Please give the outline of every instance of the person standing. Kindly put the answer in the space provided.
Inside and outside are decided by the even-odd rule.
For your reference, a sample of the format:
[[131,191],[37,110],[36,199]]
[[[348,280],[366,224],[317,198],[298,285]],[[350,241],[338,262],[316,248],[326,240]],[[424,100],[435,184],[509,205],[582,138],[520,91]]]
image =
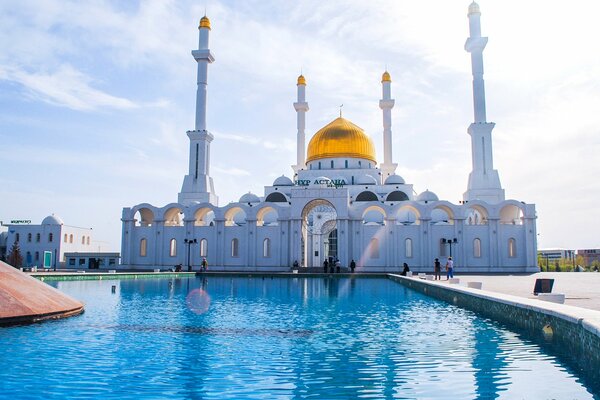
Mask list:
[[328,271],[328,261],[326,258],[323,264],[324,272],[325,273],[329,272]]
[[350,265],[351,273],[354,273],[355,267],[356,269],[356,264],[354,260],[355,259],[352,259]]
[[435,258],[434,263],[434,280],[441,280],[441,264],[438,258]]
[[451,278],[454,278],[453,271],[453,262],[452,257],[448,257],[446,265],[447,273],[447,280]]
[[203,257],[201,264],[201,268],[202,272],[205,272],[207,269],[208,265],[207,261],[205,257]]

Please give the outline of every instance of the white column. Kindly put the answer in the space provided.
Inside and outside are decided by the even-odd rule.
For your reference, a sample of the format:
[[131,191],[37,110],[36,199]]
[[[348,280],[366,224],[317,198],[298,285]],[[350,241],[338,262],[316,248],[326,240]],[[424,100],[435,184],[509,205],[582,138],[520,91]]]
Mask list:
[[305,97],[306,81],[303,75],[299,75],[297,82],[297,101],[293,104],[297,114],[297,158],[296,165],[292,166],[295,174],[306,166],[305,157],[306,153],[305,148],[305,114],[309,109],[309,107]]
[[205,16],[200,20],[199,31],[199,48],[191,53],[197,63],[197,86],[196,107],[195,130],[186,132],[190,140],[189,163],[189,173],[184,178],[182,189],[178,197],[178,202],[186,206],[196,202],[205,202],[218,205],[218,198],[215,193],[213,180],[209,173],[210,165],[210,144],[215,137],[207,130],[206,116],[207,100],[207,84],[208,64],[214,62],[214,57],[209,49],[210,20]]
[[392,162],[392,142],[391,119],[391,110],[394,106],[395,102],[391,97],[391,78],[389,73],[385,71],[382,76],[382,98],[379,103],[379,107],[382,109],[383,117],[383,142],[384,162],[380,166],[382,174],[382,181],[382,185],[387,177],[395,173],[397,165]]
[[496,124],[488,123],[486,119],[485,89],[483,75],[483,52],[489,38],[481,36],[481,29],[480,20],[481,12],[478,4],[474,2],[469,6],[468,16],[469,20],[470,35],[465,44],[465,50],[471,54],[473,85],[474,122],[468,127],[468,132],[471,137],[472,151],[472,171],[469,176],[468,187],[462,198],[466,201],[478,199],[493,203],[497,203],[504,200],[504,191],[501,186],[498,173],[493,167],[491,132]]

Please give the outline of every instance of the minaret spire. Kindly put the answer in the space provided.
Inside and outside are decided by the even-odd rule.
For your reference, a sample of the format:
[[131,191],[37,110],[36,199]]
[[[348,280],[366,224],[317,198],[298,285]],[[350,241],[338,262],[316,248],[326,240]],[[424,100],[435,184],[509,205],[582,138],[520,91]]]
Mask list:
[[481,14],[479,5],[474,1],[469,5],[468,14],[470,35],[465,44],[465,50],[471,54],[471,59],[473,82],[474,123],[469,126],[468,132],[471,137],[472,151],[472,171],[469,176],[468,188],[462,198],[467,201],[478,199],[493,203],[504,201],[504,191],[501,186],[497,170],[493,169],[491,132],[496,124],[487,122],[483,73],[483,52],[489,38],[481,36],[481,29],[480,18]]
[[185,176],[181,192],[178,197],[179,204],[187,205],[197,202],[207,202],[217,205],[219,200],[215,193],[213,181],[209,175],[210,165],[210,144],[215,137],[207,130],[206,116],[207,100],[207,86],[208,64],[214,62],[214,57],[209,49],[209,36],[211,28],[210,21],[206,15],[200,19],[199,28],[199,44],[198,49],[191,52],[197,63],[197,84],[195,130],[186,132],[190,140],[189,165],[189,174]]
[[383,115],[383,143],[384,161],[380,165],[382,176],[382,184],[387,177],[395,173],[397,166],[392,160],[392,142],[391,119],[391,110],[394,106],[395,100],[391,98],[391,77],[387,70],[382,74],[382,98],[379,103],[379,107],[382,109]]
[[295,173],[306,167],[305,156],[306,158],[305,143],[305,123],[306,113],[309,109],[308,102],[307,104],[305,94],[306,84],[306,80],[302,73],[297,80],[297,101],[293,104],[297,114],[297,160],[296,165],[292,166]]

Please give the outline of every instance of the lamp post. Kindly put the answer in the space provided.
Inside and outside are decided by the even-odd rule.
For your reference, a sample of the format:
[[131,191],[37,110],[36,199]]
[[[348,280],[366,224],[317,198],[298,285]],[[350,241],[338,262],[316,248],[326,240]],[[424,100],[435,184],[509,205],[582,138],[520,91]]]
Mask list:
[[184,242],[187,246],[187,256],[188,272],[190,272],[192,271],[192,267],[190,261],[190,257],[191,245],[198,242],[196,238],[192,239],[186,239],[188,238],[184,239]]
[[445,239],[447,238],[442,238],[442,243],[450,245],[449,246],[449,256],[452,257],[452,245],[458,243],[458,239],[456,238],[451,238]]

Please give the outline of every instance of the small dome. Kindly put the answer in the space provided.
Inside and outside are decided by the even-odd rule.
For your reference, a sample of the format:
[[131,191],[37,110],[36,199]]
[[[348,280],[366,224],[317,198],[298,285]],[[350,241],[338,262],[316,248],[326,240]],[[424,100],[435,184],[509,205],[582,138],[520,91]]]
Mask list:
[[53,214],[43,219],[42,224],[43,225],[63,225],[64,223],[61,218]]
[[425,191],[418,195],[417,200],[422,202],[426,202],[439,201],[439,200],[438,196],[434,193],[428,190]]
[[239,200],[240,203],[258,203],[260,202],[260,198],[252,193],[250,192],[247,193],[241,196],[241,197]]
[[206,15],[202,17],[200,21],[199,28],[206,28],[210,30],[211,28],[210,21],[209,19]]
[[468,15],[475,14],[481,14],[479,5],[474,1],[469,5],[468,11]]
[[284,175],[281,176],[275,179],[274,183],[273,181],[273,186],[293,186],[294,184],[292,180]]
[[356,184],[361,185],[377,185],[377,181],[373,176],[366,174],[364,174],[366,175],[358,176],[356,180]]
[[385,181],[385,185],[401,185],[405,184],[405,180],[400,176],[395,174],[391,174]]
[[385,71],[382,76],[382,83],[385,82],[391,82],[391,78],[390,74],[386,71]]
[[300,75],[297,80],[297,85],[306,85],[306,80],[304,76],[302,75]]
[[333,186],[333,183],[331,179],[327,177],[322,176],[312,179],[311,182],[310,186],[318,186],[322,187]]

